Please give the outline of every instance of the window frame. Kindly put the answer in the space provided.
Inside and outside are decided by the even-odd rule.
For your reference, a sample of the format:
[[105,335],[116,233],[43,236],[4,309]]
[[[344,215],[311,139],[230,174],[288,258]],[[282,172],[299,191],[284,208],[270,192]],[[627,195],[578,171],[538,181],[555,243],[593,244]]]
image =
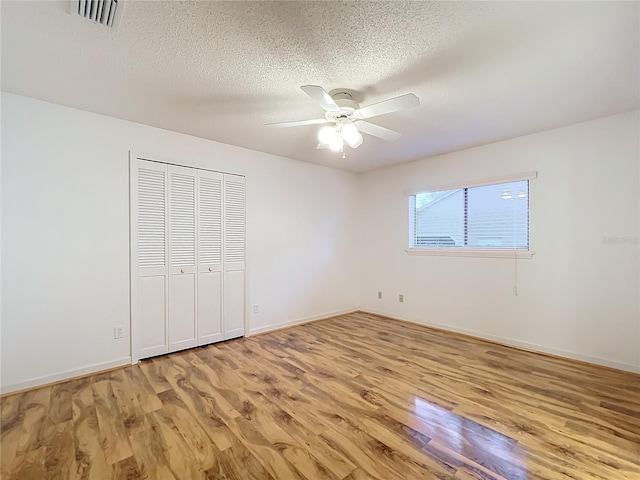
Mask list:
[[[496,258],[529,259],[536,253],[532,249],[531,222],[531,202],[529,206],[528,220],[529,238],[528,249],[508,248],[479,248],[466,246],[457,248],[445,247],[420,247],[412,246],[412,239],[416,237],[414,233],[411,228],[416,226],[410,221],[410,216],[415,210],[415,203],[411,206],[411,198],[415,199],[415,195],[422,193],[470,188],[519,181],[528,181],[529,196],[528,200],[530,203],[531,180],[537,179],[537,171],[504,177],[498,177],[477,181],[472,181],[456,184],[431,186],[406,192],[405,212],[407,238],[409,247],[404,250],[408,255],[429,256],[450,256]],[[465,236],[468,226],[465,220]],[[465,202],[467,202],[467,193],[465,189]]]

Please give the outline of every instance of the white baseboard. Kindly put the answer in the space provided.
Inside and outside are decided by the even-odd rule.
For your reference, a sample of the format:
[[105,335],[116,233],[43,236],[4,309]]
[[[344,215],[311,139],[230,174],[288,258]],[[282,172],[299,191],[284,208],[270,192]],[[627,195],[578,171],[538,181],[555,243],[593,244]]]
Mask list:
[[249,336],[290,327],[293,326],[333,317],[346,314],[352,313],[358,310],[357,308],[331,312],[326,313],[302,318],[270,325],[254,328],[249,330]]
[[2,395],[23,390],[71,379],[77,377],[95,373],[106,370],[122,366],[131,364],[131,357],[127,356],[113,361],[90,364],[80,368],[76,369],[67,370],[56,374],[37,377],[24,381],[0,387],[0,394]]
[[475,331],[432,322],[419,321],[408,318],[404,318],[396,314],[390,313],[375,309],[367,308],[361,308],[360,311],[367,313],[375,314],[416,324],[425,326],[463,334],[499,343],[509,346],[518,347],[532,351],[572,359],[634,373],[640,373],[640,366],[633,365],[567,351],[557,349],[545,346],[479,332]]

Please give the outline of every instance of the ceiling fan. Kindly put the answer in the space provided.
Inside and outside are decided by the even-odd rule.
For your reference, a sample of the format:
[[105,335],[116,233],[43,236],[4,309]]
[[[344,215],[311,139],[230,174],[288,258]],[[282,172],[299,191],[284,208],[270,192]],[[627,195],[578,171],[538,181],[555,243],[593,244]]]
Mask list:
[[322,87],[314,85],[305,85],[300,88],[325,110],[324,118],[298,121],[281,122],[265,124],[265,126],[278,128],[322,124],[334,124],[323,127],[319,132],[317,149],[323,149],[328,148],[334,151],[342,151],[344,159],[344,143],[355,149],[363,143],[362,132],[389,141],[395,141],[401,137],[400,133],[366,121],[366,119],[421,105],[419,99],[415,94],[411,93],[392,98],[372,105],[361,108],[352,98],[350,93],[343,91],[338,91],[331,96]]

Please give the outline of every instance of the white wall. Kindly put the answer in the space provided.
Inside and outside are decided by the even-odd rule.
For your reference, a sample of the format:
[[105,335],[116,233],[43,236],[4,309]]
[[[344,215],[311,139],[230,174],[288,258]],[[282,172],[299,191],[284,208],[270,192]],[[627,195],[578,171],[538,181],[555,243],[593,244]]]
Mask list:
[[[638,111],[618,115],[368,173],[361,178],[361,228],[363,235],[359,270],[362,309],[399,318],[467,333],[533,349],[640,372],[640,329],[639,162],[640,125]],[[531,247],[537,254],[530,260],[518,260],[518,296],[514,295],[515,261],[506,259],[428,256],[408,256],[404,250],[408,244],[407,221],[407,200],[403,192],[534,171],[539,171],[539,178],[530,182],[530,217]],[[617,237],[617,244],[605,243],[605,237]],[[399,293],[404,294],[404,303],[397,302]],[[383,300],[377,300],[377,291],[383,291]]]
[[[252,333],[356,308],[359,303],[367,310],[616,367],[640,371],[639,143],[637,111],[356,176],[343,172],[12,95],[2,93],[1,202],[1,391],[5,392],[126,363],[130,354],[128,328],[125,340],[113,340],[113,325],[129,325],[128,150],[193,166],[246,174],[248,186],[248,305],[260,304],[260,314],[248,313]],[[513,294],[515,266],[512,259],[408,256],[404,251],[408,241],[405,191],[538,170],[539,178],[531,182],[531,244],[536,253],[532,260],[518,260],[518,297]],[[606,244],[602,237],[618,237],[619,244]],[[397,303],[397,294],[405,294],[405,303]],[[383,300],[376,299],[378,289],[384,292]]]
[[[352,267],[356,233],[352,220],[357,216],[357,177],[353,174],[248,150],[9,94],[2,94],[2,225],[1,388],[4,392],[121,364],[129,360],[129,251],[128,150],[164,160],[247,175],[248,271],[248,304],[259,304],[260,314],[248,311],[251,333],[266,330],[289,323],[355,309],[358,305],[357,278]],[[114,325],[126,325],[126,339],[113,340]]]

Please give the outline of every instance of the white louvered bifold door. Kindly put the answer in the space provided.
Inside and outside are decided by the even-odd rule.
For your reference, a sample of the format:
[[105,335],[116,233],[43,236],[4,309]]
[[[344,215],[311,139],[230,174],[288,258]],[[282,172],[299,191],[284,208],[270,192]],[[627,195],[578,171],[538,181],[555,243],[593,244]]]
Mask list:
[[131,161],[131,249],[132,361],[242,336],[245,329],[245,177],[166,164],[134,157]]
[[224,260],[223,301],[223,315],[224,339],[236,338],[244,335],[245,299],[245,230],[246,226],[245,205],[245,177],[234,175],[224,174],[224,205],[223,256]]
[[200,170],[198,174],[198,284],[197,306],[198,345],[203,345],[223,340],[222,309],[222,289],[223,275],[222,266],[223,262],[222,249],[223,213],[222,208],[223,200],[222,196],[224,175],[222,173]]
[[131,280],[137,302],[133,306],[136,317],[136,331],[131,334],[136,336],[139,357],[143,358],[168,353],[167,318],[168,268],[167,213],[167,165],[136,159],[132,167],[132,238],[132,260],[137,266],[137,276]]
[[169,288],[168,314],[169,334],[169,352],[193,347],[197,345],[196,316],[197,305],[196,300],[197,285],[196,264],[196,192],[197,170],[185,167],[168,166],[169,179],[168,198],[169,210]]

